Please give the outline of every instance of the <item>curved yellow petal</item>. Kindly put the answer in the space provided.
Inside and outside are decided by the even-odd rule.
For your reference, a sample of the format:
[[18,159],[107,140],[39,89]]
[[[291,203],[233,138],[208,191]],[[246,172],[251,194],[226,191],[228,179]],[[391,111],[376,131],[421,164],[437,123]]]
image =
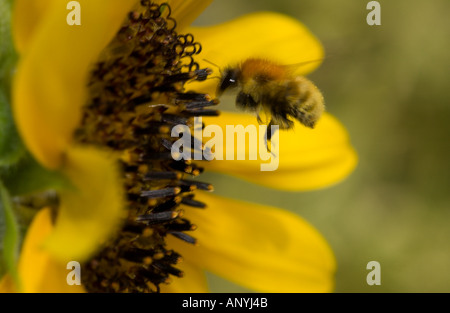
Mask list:
[[310,225],[298,216],[276,208],[237,201],[200,192],[197,199],[208,204],[207,210],[186,210],[185,216],[199,227],[193,235],[197,238],[199,245],[194,247],[175,238],[168,238],[168,246],[177,250],[188,260],[205,269],[247,288],[262,292],[331,292],[334,285],[335,260],[332,252],[323,237]]
[[175,19],[177,24],[176,28],[178,33],[184,33],[184,29],[192,23],[207,7],[211,4],[212,0],[160,0],[154,2],[161,3],[167,2],[171,8],[171,17]]
[[[13,20],[14,38],[17,51],[21,54],[25,50],[33,37],[35,30],[39,28],[39,24],[44,20],[46,15],[53,4],[59,2],[59,6],[65,6],[69,1],[63,2],[56,0],[15,0],[14,5],[15,7]],[[171,13],[170,17],[174,18],[177,22],[177,31],[179,32],[191,24],[210,4],[213,0],[156,0],[155,3],[161,4],[167,2],[171,8]],[[133,1],[137,4],[138,0]]]
[[[226,139],[226,125],[241,125],[245,128],[251,125],[258,131],[258,135],[264,136],[254,116],[247,114],[242,114],[228,112],[224,112],[218,117],[202,118],[206,125],[218,125],[224,134],[224,145],[215,147],[216,159],[209,162],[201,162],[207,170],[233,175],[252,182],[276,189],[295,191],[305,191],[325,187],[340,181],[349,175],[357,165],[357,156],[350,143],[349,137],[343,126],[333,117],[325,112],[313,130],[296,122],[293,130],[279,130],[279,143],[271,148],[273,153],[269,155],[263,141],[259,141],[258,145],[254,144],[254,149],[250,149],[249,138],[245,142],[245,146],[238,146],[238,138],[234,139],[234,144]],[[226,151],[244,151],[242,160],[237,160],[237,153],[233,159],[227,158]],[[250,150],[256,153],[257,160],[251,160]],[[267,154],[268,160],[262,160],[259,153]],[[210,141],[210,137],[203,137],[204,142]],[[269,170],[262,171],[262,166],[267,166]],[[222,156],[222,160],[217,160],[218,156]]]
[[0,284],[0,292],[31,292],[35,293],[50,292],[54,293],[69,292],[84,292],[84,288],[79,285],[67,285],[67,276],[70,271],[66,269],[66,264],[57,261],[43,248],[42,244],[51,233],[53,228],[52,224],[51,211],[48,209],[42,209],[36,215],[27,232],[23,245],[18,268],[20,278],[22,286],[21,290],[15,287],[7,275]]
[[188,261],[184,261],[176,266],[177,268],[183,271],[184,275],[180,278],[173,278],[173,281],[166,285],[161,285],[161,293],[205,293],[209,292],[206,276],[203,270],[196,265]]
[[[266,58],[285,65],[293,65],[296,74],[304,75],[312,71],[319,66],[324,55],[323,48],[318,40],[302,23],[288,16],[271,12],[261,12],[245,15],[232,21],[213,26],[203,27],[191,27],[186,30],[194,35],[195,40],[202,44],[202,52],[196,60],[202,68],[207,67],[212,69],[216,75],[220,75],[219,70],[206,61],[214,63],[222,69],[227,66],[234,66],[250,57]],[[214,96],[217,80],[211,79],[201,83],[195,82],[187,84],[186,88],[207,93]],[[312,62],[300,65],[297,64],[312,61]]]
[[[58,0],[48,0],[44,1],[36,0],[14,0],[13,21],[13,32],[16,49],[21,55],[27,48],[35,32],[39,27],[40,23],[45,20],[45,17],[49,10]],[[64,5],[61,1],[59,5]]]
[[14,284],[12,277],[8,274],[7,274],[3,276],[0,281],[0,293],[13,293],[17,292],[16,287]]
[[[21,135],[29,149],[40,163],[49,168],[54,169],[61,165],[62,159],[62,153],[71,142],[73,132],[81,117],[80,107],[84,104],[87,80],[90,65],[95,61],[102,50],[116,33],[129,10],[136,1],[128,0],[119,0],[97,1],[86,0],[79,1],[82,9],[80,26],[69,26],[66,22],[66,17],[69,12],[66,7],[67,2],[53,1],[43,19],[38,24],[27,44],[19,62],[13,85],[13,95],[14,115]],[[15,11],[14,16],[19,16],[20,12]],[[21,9],[16,6],[15,10]],[[26,23],[26,19],[21,22]]]
[[93,253],[117,228],[120,221],[125,215],[124,211],[125,205],[122,182],[120,178],[118,165],[109,153],[90,148],[71,148],[68,152],[62,172],[67,176],[74,186],[74,189],[65,189],[60,192],[60,207],[54,229],[46,242],[45,246],[55,258],[66,261],[83,261]]

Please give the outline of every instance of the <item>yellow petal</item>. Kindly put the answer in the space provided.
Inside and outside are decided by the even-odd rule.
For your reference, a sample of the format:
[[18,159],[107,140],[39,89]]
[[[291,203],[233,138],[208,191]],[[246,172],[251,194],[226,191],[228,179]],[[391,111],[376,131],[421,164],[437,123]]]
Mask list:
[[[236,176],[249,181],[269,187],[283,190],[298,191],[310,190],[328,186],[340,181],[349,175],[357,164],[357,155],[352,147],[347,133],[343,126],[333,117],[326,113],[321,118],[314,129],[308,128],[296,122],[293,130],[279,130],[279,143],[271,148],[273,153],[267,160],[261,160],[260,153],[268,153],[263,140],[254,149],[250,149],[249,140],[245,140],[246,146],[239,146],[237,137],[233,144],[226,140],[226,125],[242,125],[246,127],[253,124],[259,135],[263,136],[255,117],[253,115],[224,112],[218,117],[202,118],[206,125],[217,125],[221,128],[224,135],[224,145],[215,147],[216,159],[202,164],[206,169]],[[244,151],[243,160],[237,160],[237,154],[233,160],[226,156],[226,151]],[[251,160],[250,150],[254,151],[258,148],[256,160]],[[260,171],[263,164],[273,170]],[[213,137],[203,137],[205,143]],[[218,156],[222,156],[223,160],[217,160]]]
[[[14,35],[14,39],[17,51],[21,54],[22,52],[26,50],[27,46],[33,37],[35,30],[39,28],[39,24],[44,20],[46,15],[53,4],[58,2],[59,0],[48,0],[44,1],[38,0],[16,0],[14,4],[15,6],[13,22]],[[161,4],[165,2],[169,4],[171,8],[171,17],[175,19],[177,23],[177,31],[179,32],[192,23],[210,4],[213,0],[158,0],[153,3]],[[60,1],[58,6],[65,6],[68,2],[62,2]]]
[[183,277],[179,278],[174,277],[171,283],[167,285],[161,285],[161,292],[166,293],[205,293],[209,292],[206,277],[204,271],[196,265],[191,262],[185,261],[175,266],[184,272]]
[[192,23],[210,4],[213,0],[170,0],[168,1],[164,0],[154,1],[158,3],[168,2],[171,8],[171,14],[170,16],[176,20],[177,26],[176,28],[178,33],[185,33],[184,29]]
[[17,291],[38,293],[45,292],[84,292],[83,287],[78,285],[67,285],[67,276],[70,271],[66,269],[66,264],[54,260],[50,254],[43,248],[42,244],[51,233],[53,228],[51,220],[51,213],[49,209],[42,209],[36,215],[27,232],[23,245],[18,268],[20,278],[22,286],[22,290],[20,290],[13,285],[9,275],[5,277],[0,285],[0,292],[19,292]]
[[[324,54],[322,46],[316,37],[302,24],[297,20],[281,14],[270,12],[261,12],[246,15],[235,20],[214,26],[204,27],[191,27],[186,30],[194,35],[195,40],[202,44],[202,52],[196,60],[202,68],[207,67],[212,69],[216,75],[220,75],[217,68],[204,60],[205,59],[217,65],[222,69],[227,66],[234,66],[250,57],[266,58],[287,65],[294,65],[304,62],[315,61],[295,67],[295,74],[304,75],[312,71],[319,66]],[[200,83],[192,82],[185,87],[214,95],[218,80],[211,79]]]
[[323,237],[310,225],[298,216],[276,208],[237,201],[204,193],[198,193],[198,200],[205,202],[208,206],[206,210],[186,209],[186,217],[199,227],[192,235],[198,239],[199,246],[193,246],[175,238],[168,238],[168,245],[182,254],[184,258],[207,270],[245,287],[254,290],[262,292],[328,292],[332,290],[334,285],[335,260],[332,252]]
[[0,293],[13,293],[17,292],[17,291],[12,278],[9,274],[5,274],[0,281]]
[[61,190],[60,195],[60,207],[54,230],[45,245],[53,256],[66,262],[71,261],[81,262],[91,255],[117,228],[120,221],[124,216],[124,210],[125,204],[123,196],[123,187],[122,182],[119,178],[119,169],[114,158],[106,152],[102,152],[91,148],[72,148],[68,151],[66,160],[63,168],[63,172],[75,187],[69,190]]
[[13,23],[13,32],[16,49],[21,55],[26,50],[28,45],[33,37],[34,33],[39,27],[40,23],[45,20],[45,17],[52,5],[59,0],[48,0],[44,1],[32,0],[14,0]]
[[[66,2],[54,1],[46,9],[45,19],[41,19],[28,42],[20,60],[14,81],[13,92],[14,115],[20,132],[28,148],[41,163],[49,168],[55,169],[62,163],[62,153],[70,143],[74,130],[81,118],[81,107],[84,103],[89,66],[96,60],[100,52],[116,33],[128,11],[136,1],[128,0],[119,0],[97,1],[85,0],[80,2],[81,8],[81,25],[69,26],[66,22],[66,17],[69,12],[66,8]],[[15,7],[16,10],[22,8],[22,4]],[[21,12],[16,12],[14,16],[19,16]],[[21,23],[27,23],[26,20],[21,19]]]

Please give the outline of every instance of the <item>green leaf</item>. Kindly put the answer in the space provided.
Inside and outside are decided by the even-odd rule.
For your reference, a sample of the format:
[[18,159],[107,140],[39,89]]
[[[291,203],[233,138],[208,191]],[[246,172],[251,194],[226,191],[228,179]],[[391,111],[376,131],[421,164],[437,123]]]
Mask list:
[[10,104],[5,93],[0,90],[0,166],[9,166],[17,162],[25,153],[25,149],[20,137],[15,126],[11,110]]
[[18,225],[14,214],[12,201],[9,192],[0,180],[0,219],[2,227],[0,235],[2,239],[0,248],[2,260],[8,273],[10,274],[16,285],[20,287],[20,283],[17,270],[17,265],[20,241],[20,234]]
[[0,166],[8,166],[17,162],[24,153],[25,149],[15,126],[11,108],[11,83],[13,72],[17,59],[12,39],[10,22],[11,20],[11,1],[7,0],[0,0]]
[[0,0],[0,85],[8,90],[10,89],[10,79],[12,76],[13,66],[17,60],[17,56],[15,51],[13,42],[12,38],[11,25],[11,13],[12,1],[4,0]]
[[42,166],[27,152],[20,160],[18,163],[11,167],[5,168],[0,172],[0,176],[12,196],[22,196],[52,190],[60,190],[68,188],[71,188],[71,184],[67,178],[57,171],[52,171],[47,169]]

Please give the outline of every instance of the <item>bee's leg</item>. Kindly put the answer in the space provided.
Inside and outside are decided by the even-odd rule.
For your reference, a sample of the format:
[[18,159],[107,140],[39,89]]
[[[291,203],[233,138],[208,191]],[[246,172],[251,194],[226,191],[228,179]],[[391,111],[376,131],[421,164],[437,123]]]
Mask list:
[[259,125],[264,124],[259,114],[259,110],[256,115],[257,121]]
[[309,112],[305,110],[296,109],[294,115],[296,119],[304,125],[310,128],[314,128],[315,124],[314,116]]
[[256,115],[257,121],[259,125],[267,124],[267,120],[265,123],[261,117],[261,113],[260,115],[262,109],[261,106],[258,106],[256,110]]
[[[276,157],[274,153],[271,150],[271,146],[272,144],[271,139],[273,135],[276,132],[272,132],[272,126],[277,125],[273,123],[273,120],[271,120],[267,126],[266,130],[265,139],[266,139],[265,142],[266,148],[269,153],[270,151],[272,155]],[[276,131],[279,129],[277,128],[274,130]]]
[[255,110],[258,106],[258,104],[253,98],[250,94],[245,93],[241,91],[241,92],[238,93],[236,99],[236,106],[239,108],[246,110]]

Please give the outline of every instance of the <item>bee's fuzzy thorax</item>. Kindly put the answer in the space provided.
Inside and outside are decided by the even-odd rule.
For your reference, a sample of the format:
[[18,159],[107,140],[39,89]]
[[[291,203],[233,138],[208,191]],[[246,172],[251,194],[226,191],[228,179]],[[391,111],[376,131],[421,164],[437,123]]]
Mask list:
[[285,78],[288,73],[286,67],[272,61],[260,58],[249,58],[242,62],[240,66],[241,72],[241,77],[243,82],[247,81],[252,78],[258,80],[262,82],[272,80],[280,80]]

